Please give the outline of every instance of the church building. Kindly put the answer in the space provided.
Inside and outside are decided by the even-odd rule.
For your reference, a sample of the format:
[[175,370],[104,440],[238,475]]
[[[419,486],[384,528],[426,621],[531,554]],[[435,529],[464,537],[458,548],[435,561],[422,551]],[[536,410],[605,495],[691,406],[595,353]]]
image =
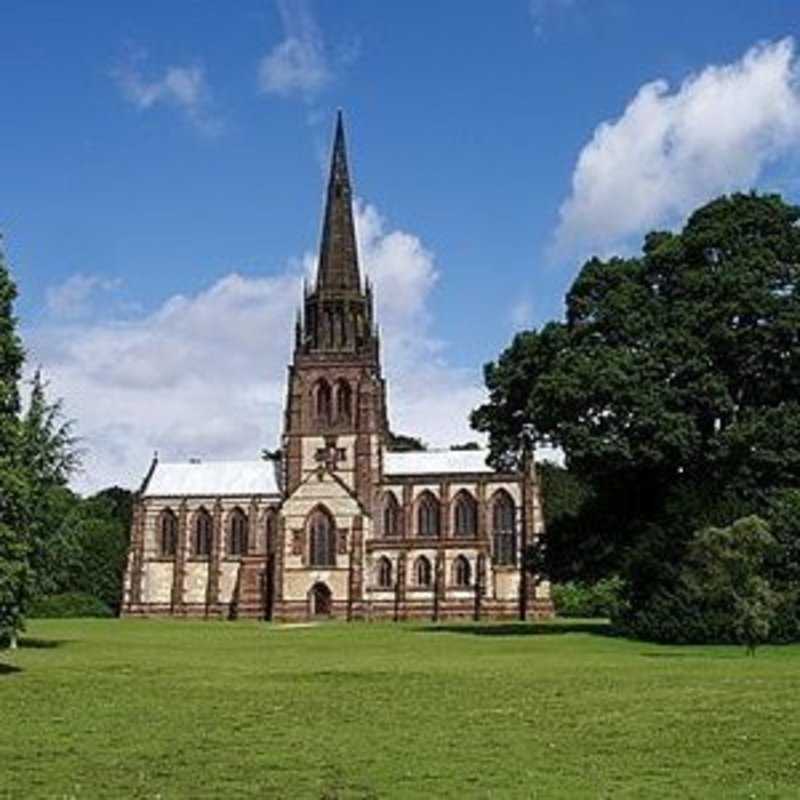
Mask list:
[[303,297],[303,310],[295,327],[293,360],[289,367],[280,457],[270,460],[170,463],[154,460],[137,496],[124,589],[123,614],[305,620],[310,618],[387,619],[504,618],[551,615],[549,587],[522,570],[522,552],[544,530],[540,497],[532,456],[521,471],[498,472],[486,464],[486,450],[460,450],[393,452],[372,287],[361,275],[352,211],[352,194],[341,114],[336,124],[316,280]]

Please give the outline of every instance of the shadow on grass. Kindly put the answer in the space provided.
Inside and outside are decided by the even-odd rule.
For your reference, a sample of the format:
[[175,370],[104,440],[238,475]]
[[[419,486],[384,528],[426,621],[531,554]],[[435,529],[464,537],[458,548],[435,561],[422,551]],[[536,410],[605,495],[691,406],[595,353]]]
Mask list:
[[19,648],[30,649],[51,649],[63,646],[68,643],[68,640],[59,639],[59,640],[28,637],[21,637],[18,644]]
[[685,658],[694,655],[692,652],[678,652],[670,651],[668,652],[643,652],[639,654],[645,658],[666,659]]
[[0,663],[0,676],[21,672],[21,668],[8,664],[4,663]]
[[467,623],[430,625],[417,630],[423,633],[453,633],[480,636],[510,637],[515,636],[546,636],[579,633],[608,637],[618,637],[622,635],[609,623],[601,621],[595,622],[530,622],[471,624]]

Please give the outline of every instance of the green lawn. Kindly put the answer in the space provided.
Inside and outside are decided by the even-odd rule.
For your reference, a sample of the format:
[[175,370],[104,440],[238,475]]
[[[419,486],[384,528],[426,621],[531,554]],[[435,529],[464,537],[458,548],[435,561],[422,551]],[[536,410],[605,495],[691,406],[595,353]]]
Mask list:
[[592,798],[667,797],[800,798],[800,646],[762,648],[753,659],[737,648],[663,647],[608,637],[603,626],[574,624],[451,626],[368,624],[329,624],[311,628],[282,628],[265,624],[129,620],[32,621],[24,646],[14,654],[0,653],[0,797],[108,798],[359,798],[363,797]]

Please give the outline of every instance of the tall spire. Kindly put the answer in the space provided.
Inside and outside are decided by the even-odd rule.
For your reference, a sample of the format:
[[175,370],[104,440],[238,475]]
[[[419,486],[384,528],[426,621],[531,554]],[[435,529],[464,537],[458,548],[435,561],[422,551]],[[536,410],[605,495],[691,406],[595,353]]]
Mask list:
[[337,115],[319,259],[316,290],[352,291],[361,292],[356,240],[352,212],[351,189],[348,168],[342,114],[340,109]]

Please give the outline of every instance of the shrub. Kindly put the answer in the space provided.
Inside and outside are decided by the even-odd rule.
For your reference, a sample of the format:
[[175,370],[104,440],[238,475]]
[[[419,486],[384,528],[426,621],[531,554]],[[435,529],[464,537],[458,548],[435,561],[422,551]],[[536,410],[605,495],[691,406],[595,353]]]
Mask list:
[[752,652],[759,643],[791,635],[793,609],[790,599],[775,589],[769,579],[769,562],[779,550],[766,522],[755,515],[738,520],[726,528],[706,527],[694,533],[677,577],[670,585],[661,585],[643,602],[630,607],[620,621],[624,629],[640,638],[672,643],[742,643]]
[[604,618],[618,616],[621,600],[622,580],[617,577],[611,577],[592,584],[580,582],[570,582],[559,584],[554,584],[551,589],[553,602],[558,616],[565,617],[584,617],[588,618],[599,617]]
[[33,604],[28,616],[41,618],[46,617],[59,618],[82,617],[109,617],[113,616],[111,609],[103,602],[89,594],[74,592],[70,593],[55,594],[39,598]]

